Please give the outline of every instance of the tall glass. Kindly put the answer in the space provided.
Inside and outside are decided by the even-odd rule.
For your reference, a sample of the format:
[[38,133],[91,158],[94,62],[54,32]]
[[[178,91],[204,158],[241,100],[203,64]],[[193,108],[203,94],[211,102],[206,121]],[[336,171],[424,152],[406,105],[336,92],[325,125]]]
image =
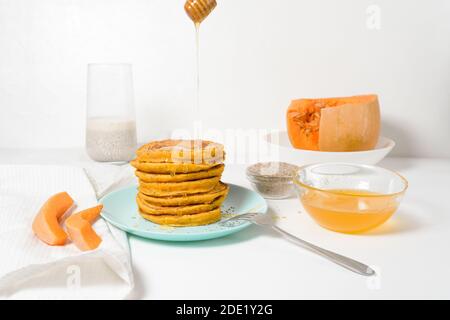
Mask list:
[[87,112],[86,135],[86,150],[89,156],[95,161],[108,162],[127,162],[133,158],[137,143],[132,74],[132,66],[128,64],[88,64],[87,89]]

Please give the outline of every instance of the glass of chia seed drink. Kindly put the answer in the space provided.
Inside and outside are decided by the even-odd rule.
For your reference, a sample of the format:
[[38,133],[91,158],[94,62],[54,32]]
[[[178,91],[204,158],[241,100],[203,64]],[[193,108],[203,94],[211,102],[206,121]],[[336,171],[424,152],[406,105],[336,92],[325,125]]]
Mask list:
[[91,159],[101,162],[128,162],[133,158],[137,143],[132,74],[132,66],[129,64],[89,64],[87,74],[87,102],[86,137],[86,150]]

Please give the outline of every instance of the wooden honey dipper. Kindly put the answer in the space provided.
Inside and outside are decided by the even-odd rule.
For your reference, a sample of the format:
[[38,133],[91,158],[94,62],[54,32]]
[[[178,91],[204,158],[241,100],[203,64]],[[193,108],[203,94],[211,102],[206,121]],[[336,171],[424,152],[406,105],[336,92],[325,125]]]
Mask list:
[[215,0],[187,0],[184,7],[186,12],[196,25],[200,24],[212,11],[216,6],[217,4]]

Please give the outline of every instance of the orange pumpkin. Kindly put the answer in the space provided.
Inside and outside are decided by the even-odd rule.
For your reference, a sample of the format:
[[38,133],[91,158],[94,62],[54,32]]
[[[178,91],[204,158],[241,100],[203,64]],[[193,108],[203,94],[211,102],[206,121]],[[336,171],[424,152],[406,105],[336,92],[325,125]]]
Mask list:
[[378,99],[377,95],[363,95],[361,96],[315,99],[305,99],[293,100],[287,111],[287,129],[291,144],[294,148],[310,150],[339,152],[337,151],[359,151],[374,149],[378,141],[380,130],[380,115]]

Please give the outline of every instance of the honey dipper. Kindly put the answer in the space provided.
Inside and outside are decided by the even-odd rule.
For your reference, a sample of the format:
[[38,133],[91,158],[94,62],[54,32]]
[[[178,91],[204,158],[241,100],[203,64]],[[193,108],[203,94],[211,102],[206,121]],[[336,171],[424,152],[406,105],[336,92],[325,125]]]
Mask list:
[[212,11],[215,8],[217,4],[215,0],[187,0],[184,7],[186,12],[191,19],[192,19],[195,24],[200,24]]

